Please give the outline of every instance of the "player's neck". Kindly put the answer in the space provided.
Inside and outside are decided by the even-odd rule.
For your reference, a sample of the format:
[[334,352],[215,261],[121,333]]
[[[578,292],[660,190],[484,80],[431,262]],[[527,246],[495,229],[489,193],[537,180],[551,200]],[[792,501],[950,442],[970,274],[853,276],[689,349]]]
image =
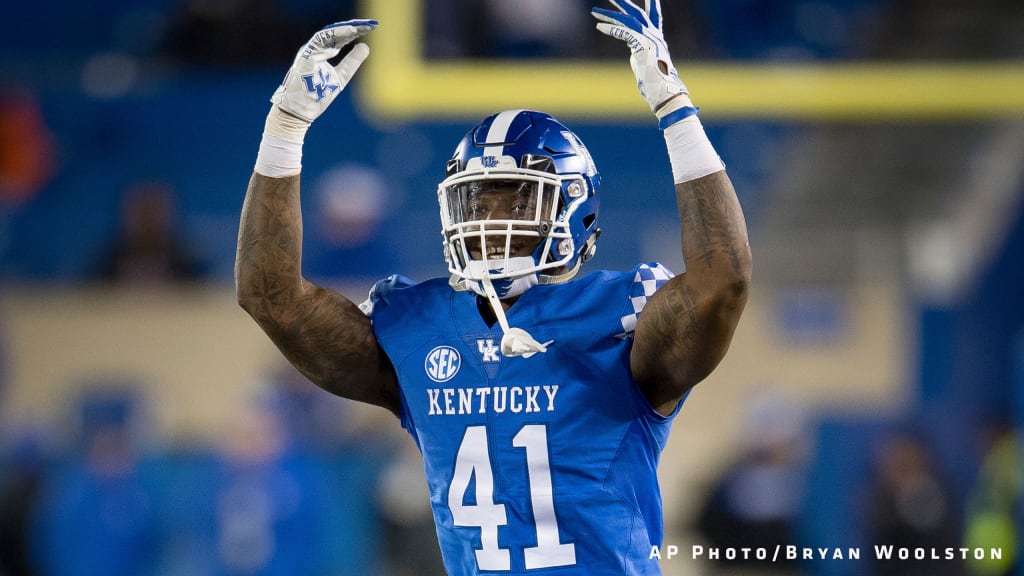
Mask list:
[[[489,327],[493,327],[497,320],[494,312],[487,299],[478,295],[476,300],[478,310],[482,318]],[[506,299],[500,301],[506,313],[518,299],[518,297]]]

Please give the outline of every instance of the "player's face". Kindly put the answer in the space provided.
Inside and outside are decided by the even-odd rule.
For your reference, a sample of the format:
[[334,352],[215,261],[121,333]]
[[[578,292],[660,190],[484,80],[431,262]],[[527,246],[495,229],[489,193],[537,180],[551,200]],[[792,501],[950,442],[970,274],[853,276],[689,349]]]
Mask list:
[[[494,222],[493,224],[485,224],[484,229],[488,231],[506,231],[513,225],[510,221],[527,222],[532,223],[538,221],[539,196],[537,183],[512,180],[489,180],[465,185],[461,195],[462,201],[462,212],[465,221]],[[488,237],[486,248],[486,258],[490,260],[508,257],[528,256],[534,251],[541,240],[539,234],[514,234],[508,243],[509,255],[505,254],[507,236],[495,234]],[[482,259],[481,241],[469,238],[466,245],[473,259]],[[515,229],[522,230],[522,226]]]

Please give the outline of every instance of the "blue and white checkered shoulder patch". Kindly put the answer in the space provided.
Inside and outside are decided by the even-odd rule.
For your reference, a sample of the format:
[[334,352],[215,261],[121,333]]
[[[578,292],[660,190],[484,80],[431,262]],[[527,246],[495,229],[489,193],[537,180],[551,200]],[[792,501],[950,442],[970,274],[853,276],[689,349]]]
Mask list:
[[649,299],[657,289],[674,276],[672,272],[659,263],[642,264],[637,267],[630,290],[629,298],[619,322],[622,332],[617,337],[624,338],[632,337],[639,316]]

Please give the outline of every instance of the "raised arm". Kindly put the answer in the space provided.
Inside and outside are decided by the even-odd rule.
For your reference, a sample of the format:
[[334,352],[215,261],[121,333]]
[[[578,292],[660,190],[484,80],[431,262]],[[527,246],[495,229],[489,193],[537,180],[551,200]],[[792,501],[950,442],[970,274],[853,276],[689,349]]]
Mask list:
[[338,293],[309,282],[301,273],[302,233],[300,194],[301,149],[306,130],[345,86],[369,52],[365,44],[357,44],[335,68],[326,61],[337,55],[342,47],[376,27],[376,21],[362,20],[336,23],[318,32],[299,52],[281,87],[275,92],[256,163],[242,210],[235,266],[236,293],[239,302],[277,346],[286,358],[315,384],[337,395],[398,411],[398,396],[394,369],[376,341],[370,321],[353,302]]
[[666,282],[649,300],[638,318],[631,357],[631,368],[635,382],[658,411],[668,415],[687,391],[708,376],[725,356],[746,302],[751,272],[751,256],[744,217],[730,179],[705,134],[687,90],[673,66],[662,31],[660,0],[646,0],[644,10],[629,0],[610,0],[617,10],[593,9],[599,31],[625,42],[631,50],[630,62],[642,95],[655,114],[664,133],[673,175],[682,232],[682,249],[687,271]]
[[729,179],[723,170],[710,175],[675,185],[682,230],[683,253],[687,271],[666,282],[649,300],[638,320],[631,360],[634,378],[654,407],[664,414],[670,413],[684,394],[710,374],[726,354],[746,302],[751,270],[751,257],[743,215]]

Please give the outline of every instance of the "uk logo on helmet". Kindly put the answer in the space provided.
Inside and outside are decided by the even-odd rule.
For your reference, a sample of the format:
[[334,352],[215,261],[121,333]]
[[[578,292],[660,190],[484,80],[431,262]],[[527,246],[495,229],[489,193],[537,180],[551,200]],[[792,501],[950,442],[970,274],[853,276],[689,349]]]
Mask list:
[[461,356],[457,350],[450,346],[437,346],[431,350],[426,356],[424,366],[426,374],[432,381],[440,383],[450,380],[457,374],[461,366]]
[[493,156],[483,156],[481,159],[481,163],[484,168],[494,168],[498,166],[498,161],[497,157]]
[[318,102],[324,99],[326,95],[334,92],[340,89],[340,84],[334,81],[333,75],[323,69],[318,69],[315,75],[311,74],[302,76],[306,91],[311,94],[315,94],[316,100]]

